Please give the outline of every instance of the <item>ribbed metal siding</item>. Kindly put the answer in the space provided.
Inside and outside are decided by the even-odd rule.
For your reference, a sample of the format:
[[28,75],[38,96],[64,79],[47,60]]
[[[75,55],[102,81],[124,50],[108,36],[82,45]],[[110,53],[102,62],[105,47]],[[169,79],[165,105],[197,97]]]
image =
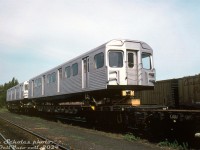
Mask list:
[[35,87],[34,90],[34,98],[41,97],[42,91],[42,87],[40,85],[39,87]]
[[51,83],[47,84],[46,89],[46,90],[45,93],[46,91],[45,96],[52,96],[57,94],[57,83],[55,82],[56,83]]
[[89,78],[89,86],[90,90],[94,90],[105,89],[107,84],[106,81],[107,83],[107,68],[105,67],[101,67],[103,68],[96,69],[92,72],[90,73]]
[[192,76],[181,78],[179,81],[179,94],[180,104],[191,104],[200,103],[200,75],[195,75],[197,76]]
[[67,94],[79,92],[81,92],[81,88],[82,84],[80,83],[82,83],[81,79],[81,75],[79,72],[79,74],[73,77],[73,76],[62,81],[63,83],[63,88],[62,86],[63,90],[62,93]]
[[171,79],[173,80],[168,80],[160,81],[156,82],[154,89],[154,90],[145,91],[141,91],[135,92],[135,94],[136,98],[140,98],[142,104],[156,104],[172,106],[178,105],[177,104],[179,100],[178,93],[178,79]]

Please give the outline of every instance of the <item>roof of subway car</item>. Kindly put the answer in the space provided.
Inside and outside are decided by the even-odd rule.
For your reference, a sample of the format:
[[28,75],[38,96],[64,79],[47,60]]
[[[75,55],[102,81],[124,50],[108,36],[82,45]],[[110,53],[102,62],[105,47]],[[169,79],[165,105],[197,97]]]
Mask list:
[[127,42],[136,43],[140,43],[143,49],[148,49],[152,50],[152,48],[146,43],[142,41],[136,40],[122,39],[114,39],[110,41],[109,40],[106,44],[105,42],[106,46],[122,46]]

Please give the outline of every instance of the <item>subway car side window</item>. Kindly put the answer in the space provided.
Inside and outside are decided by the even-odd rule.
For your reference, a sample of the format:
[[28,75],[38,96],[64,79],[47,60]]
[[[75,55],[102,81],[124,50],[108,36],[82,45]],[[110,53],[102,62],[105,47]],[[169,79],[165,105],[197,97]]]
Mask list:
[[51,76],[52,76],[52,81],[53,83],[56,82],[56,73],[54,71]]
[[72,75],[75,76],[78,74],[78,63],[76,63],[72,65]]
[[71,76],[71,67],[69,66],[65,68],[65,77],[68,78]]
[[47,83],[50,83],[51,78],[50,80],[50,74],[48,74],[47,77]]
[[98,54],[97,54],[94,56],[95,66],[96,69],[102,68],[104,65],[104,53],[102,52]]

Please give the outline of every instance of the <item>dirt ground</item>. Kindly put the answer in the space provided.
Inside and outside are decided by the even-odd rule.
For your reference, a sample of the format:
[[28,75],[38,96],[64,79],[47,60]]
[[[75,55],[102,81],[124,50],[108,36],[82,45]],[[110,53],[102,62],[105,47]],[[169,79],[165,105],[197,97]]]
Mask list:
[[134,141],[128,141],[125,137],[125,136],[121,134],[109,133],[104,132],[71,125],[58,122],[49,121],[38,117],[34,117],[22,115],[11,113],[5,109],[1,110],[0,111],[0,116],[1,116],[33,131],[35,131],[40,134],[45,136],[52,140],[64,145],[69,148],[71,149],[80,150],[154,150],[165,149],[157,146],[157,145],[149,143],[148,141],[142,140],[141,139]]

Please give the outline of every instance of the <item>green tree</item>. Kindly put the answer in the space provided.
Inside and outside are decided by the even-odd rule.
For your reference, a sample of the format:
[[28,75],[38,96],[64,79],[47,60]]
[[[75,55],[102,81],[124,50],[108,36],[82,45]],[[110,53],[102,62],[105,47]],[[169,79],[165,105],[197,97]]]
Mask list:
[[7,83],[3,84],[5,85],[0,85],[0,107],[1,107],[5,106],[6,102],[6,98],[7,90],[12,87],[18,84],[19,84],[18,80],[13,77],[12,80]]

